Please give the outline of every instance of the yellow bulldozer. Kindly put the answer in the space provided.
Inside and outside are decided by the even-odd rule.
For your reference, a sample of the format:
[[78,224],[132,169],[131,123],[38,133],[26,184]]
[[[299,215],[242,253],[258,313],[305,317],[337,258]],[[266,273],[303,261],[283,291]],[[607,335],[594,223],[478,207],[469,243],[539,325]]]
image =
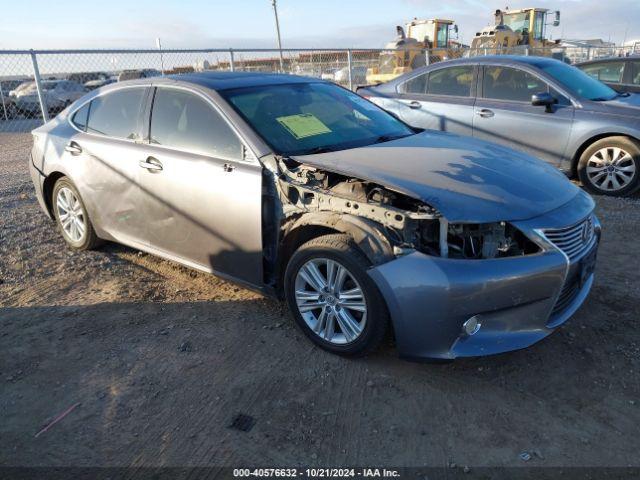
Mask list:
[[[495,10],[495,25],[486,27],[476,34],[471,43],[471,54],[478,54],[515,53],[527,48],[534,49],[541,49],[535,54],[546,54],[551,55],[551,48],[557,45],[557,41],[551,41],[546,38],[547,17],[552,13],[548,9],[540,8],[527,8],[512,10]],[[552,25],[557,27],[560,22],[560,12],[555,10]]]
[[377,65],[367,69],[366,80],[368,84],[379,84],[393,79],[405,73],[428,63],[427,54],[434,62],[448,58],[452,55],[450,36],[451,31],[457,33],[458,29],[453,20],[437,19],[420,20],[415,19],[405,25],[406,31],[401,26],[397,26],[397,36],[395,40],[387,44],[380,54]]

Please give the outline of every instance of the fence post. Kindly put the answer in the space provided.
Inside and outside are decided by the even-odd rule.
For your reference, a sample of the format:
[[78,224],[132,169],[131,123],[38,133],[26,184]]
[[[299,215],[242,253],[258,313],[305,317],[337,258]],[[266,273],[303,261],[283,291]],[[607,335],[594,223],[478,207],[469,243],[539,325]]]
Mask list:
[[1,83],[0,84],[0,98],[2,102],[3,111],[4,115],[5,121],[8,121],[8,117],[7,110],[5,102],[4,94],[3,89]]
[[35,52],[32,49],[30,52],[32,63],[34,78],[36,86],[43,119],[45,123],[49,121],[48,114],[48,110],[45,97],[42,88],[41,83],[41,79],[37,61]]
[[352,50],[348,48],[347,52],[348,70],[348,80],[349,90],[353,90],[352,66]]
[[530,54],[530,50],[529,50],[530,48],[528,44],[525,48],[525,56],[529,56]]
[[234,57],[234,53],[232,48],[229,49],[230,61],[230,71],[233,72],[235,71]]
[[430,65],[430,54],[429,49],[426,49],[425,52],[425,63],[427,66]]

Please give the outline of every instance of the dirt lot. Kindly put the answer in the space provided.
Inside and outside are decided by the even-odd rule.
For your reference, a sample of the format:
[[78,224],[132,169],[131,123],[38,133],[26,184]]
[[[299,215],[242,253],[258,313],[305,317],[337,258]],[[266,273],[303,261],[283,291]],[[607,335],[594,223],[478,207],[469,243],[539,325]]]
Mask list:
[[[121,246],[108,245],[98,252],[71,253],[37,206],[26,165],[30,136],[3,134],[0,143],[0,465],[151,466],[178,465],[327,465],[482,466],[640,466],[640,307],[640,200],[597,198],[598,212],[604,227],[595,287],[583,308],[558,332],[528,350],[486,358],[461,360],[445,365],[411,363],[398,359],[391,344],[367,359],[345,360],[314,348],[297,329],[283,305],[225,282]],[[253,416],[255,424],[249,433],[228,428],[237,413]],[[52,418],[79,403],[77,407],[51,429],[34,437]],[[519,457],[525,451],[532,456],[527,463]]]

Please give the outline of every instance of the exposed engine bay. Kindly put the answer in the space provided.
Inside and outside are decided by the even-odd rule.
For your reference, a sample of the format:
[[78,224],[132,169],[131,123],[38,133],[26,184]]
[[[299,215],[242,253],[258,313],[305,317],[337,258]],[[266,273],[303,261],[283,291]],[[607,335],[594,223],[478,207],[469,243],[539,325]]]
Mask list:
[[484,224],[450,224],[436,209],[421,201],[374,183],[308,166],[289,159],[277,158],[277,186],[285,224],[309,212],[332,212],[356,216],[375,222],[392,246],[395,255],[401,255],[416,250],[429,255],[461,259],[487,259],[518,256],[538,252],[540,248],[510,224],[503,222]]

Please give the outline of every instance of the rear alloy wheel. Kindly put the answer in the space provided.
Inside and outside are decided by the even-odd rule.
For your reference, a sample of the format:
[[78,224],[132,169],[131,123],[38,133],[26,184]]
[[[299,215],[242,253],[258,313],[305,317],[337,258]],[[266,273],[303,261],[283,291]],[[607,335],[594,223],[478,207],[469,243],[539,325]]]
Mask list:
[[290,259],[285,275],[285,291],[289,306],[298,324],[312,341],[326,350],[343,355],[352,356],[363,355],[377,347],[384,336],[389,321],[386,306],[376,286],[367,273],[370,263],[348,236],[340,234],[331,234],[314,239],[301,246]]
[[585,150],[579,162],[578,171],[579,177],[586,189],[593,193],[614,196],[626,196],[632,194],[640,185],[640,146],[635,142],[625,137],[610,137],[598,141]]
[[54,217],[64,239],[71,248],[78,250],[85,250],[94,248],[100,244],[100,240],[96,235],[87,213],[86,209],[76,188],[67,178],[63,177],[57,181],[54,187],[52,199]]

